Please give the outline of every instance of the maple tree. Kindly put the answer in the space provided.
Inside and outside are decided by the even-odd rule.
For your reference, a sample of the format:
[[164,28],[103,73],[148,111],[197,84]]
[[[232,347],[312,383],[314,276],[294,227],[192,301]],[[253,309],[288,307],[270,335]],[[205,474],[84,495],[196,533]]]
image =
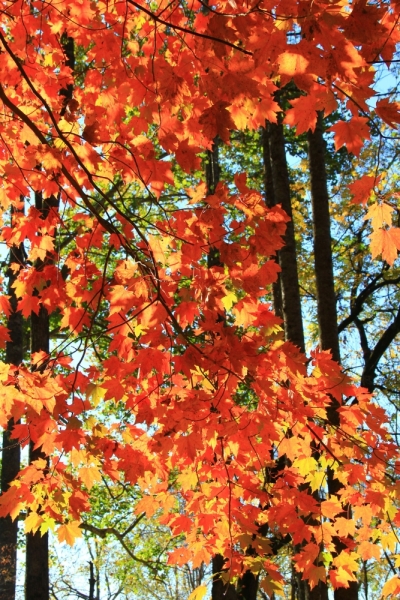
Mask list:
[[[361,558],[376,557],[398,523],[396,468],[399,452],[387,432],[387,417],[365,388],[356,387],[332,359],[328,347],[303,356],[304,345],[290,333],[283,341],[279,324],[266,299],[279,270],[274,257],[279,250],[281,264],[290,255],[282,239],[292,226],[286,206],[265,204],[261,194],[248,186],[245,172],[235,176],[236,191],[221,181],[212,191],[190,174],[201,168],[200,152],[211,151],[216,138],[228,144],[231,130],[257,129],[268,121],[271,135],[281,136],[279,92],[292,82],[300,92],[285,110],[283,123],[296,127],[297,134],[316,129],[319,113],[331,114],[341,102],[348,114],[331,126],[336,146],[359,155],[369,134],[376,60],[390,64],[398,41],[398,5],[331,2],[253,2],[187,3],[83,2],[72,3],[4,2],[0,30],[2,82],[1,162],[3,173],[0,201],[4,216],[1,238],[10,249],[26,242],[27,264],[13,263],[15,295],[24,318],[45,315],[66,338],[52,348],[35,345],[28,365],[1,364],[1,427],[14,420],[13,439],[33,447],[32,459],[0,499],[0,516],[28,511],[24,529],[34,535],[55,527],[60,541],[79,538],[91,487],[102,475],[140,487],[143,497],[134,509],[158,520],[186,542],[170,553],[170,563],[199,565],[220,554],[226,578],[239,578],[250,571],[260,574],[260,585],[268,595],[281,591],[284,582],[262,530],[281,540],[289,536],[297,550],[292,562],[311,589],[327,578],[337,590],[352,589]],[[370,209],[373,254],[393,264],[400,245],[388,198],[384,194]],[[162,198],[175,182],[170,154],[187,177],[185,196],[172,206]],[[399,123],[399,103],[380,99],[375,111],[390,127]],[[97,407],[101,404],[123,406],[124,421],[99,421]],[[363,202],[372,182],[364,177],[352,189]],[[386,584],[384,594],[398,595],[400,581],[397,575]],[[219,260],[208,266],[206,256],[217,250]],[[65,41],[76,48],[72,66]],[[336,492],[327,494],[327,478],[336,483]],[[285,459],[279,472],[270,478],[279,458]],[[3,345],[9,340],[6,326],[0,332]],[[40,194],[44,204],[34,206],[31,198]],[[2,295],[3,310],[9,309],[8,295]],[[17,213],[24,196],[27,211]],[[140,200],[131,203],[132,189]],[[6,221],[13,209],[13,226]]]

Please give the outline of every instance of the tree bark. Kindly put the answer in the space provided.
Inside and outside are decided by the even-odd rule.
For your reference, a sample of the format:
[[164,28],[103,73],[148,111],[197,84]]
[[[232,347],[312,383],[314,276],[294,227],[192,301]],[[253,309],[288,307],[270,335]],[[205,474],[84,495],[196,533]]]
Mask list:
[[[323,136],[323,117],[319,112],[315,132],[309,131],[308,136],[309,161],[313,217],[314,253],[317,299],[317,308],[320,344],[322,350],[330,350],[334,360],[340,362],[339,342],[335,291],[330,226],[329,198],[326,173],[325,156],[325,144]],[[334,600],[358,600],[358,582],[350,582],[348,588],[339,588],[334,591]],[[340,419],[338,411],[339,403],[332,398],[332,403],[327,412],[329,422],[335,426],[340,425]],[[319,588],[314,588],[310,596],[310,600],[328,600],[327,586],[321,582]],[[328,489],[330,494],[337,494],[343,486],[338,480],[333,478],[333,474],[328,469]],[[334,540],[336,553],[339,553],[347,547],[338,538]],[[351,510],[349,506],[342,516],[347,516]]]
[[[11,516],[0,518],[0,600],[13,600],[15,596],[16,584],[17,550],[18,519],[12,521]],[[11,339],[6,345],[6,363],[18,366],[23,360],[23,318],[21,312],[16,310],[18,303],[14,288],[12,286],[18,274],[10,268],[12,264],[23,265],[25,261],[25,252],[22,244],[11,248],[9,260],[10,266],[8,273],[8,292],[11,310],[7,325]],[[6,492],[13,480],[17,476],[20,469],[20,445],[10,437],[15,423],[12,418],[8,423],[7,428],[3,433],[2,452],[1,492]],[[14,212],[12,209],[11,220]]]
[[313,215],[314,259],[315,267],[320,345],[323,350],[331,350],[333,359],[340,363],[339,337],[338,333],[336,299],[335,295],[330,222],[329,199],[326,174],[325,155],[325,142],[323,136],[323,118],[319,112],[315,132],[309,131],[308,136],[309,165],[310,171],[312,209]]
[[[49,561],[48,532],[41,536],[40,529],[35,533],[29,532],[26,537],[26,562],[25,585],[25,600],[49,600]],[[49,315],[45,307],[41,306],[38,314],[31,312],[31,353],[42,352],[48,354],[50,349]],[[42,218],[46,218],[51,208],[51,200],[43,202],[41,193],[35,193],[35,207],[42,212]],[[39,448],[34,449],[34,442],[30,443],[29,461],[32,462],[39,459],[48,459]],[[44,265],[41,260],[37,262],[36,267],[40,271]],[[40,371],[45,367],[44,363],[34,367]]]
[[[274,207],[276,204],[273,181],[271,162],[271,156],[269,144],[270,135],[268,123],[265,126],[262,130],[263,153],[264,175],[264,187],[266,204],[270,208]],[[284,319],[281,284],[281,273],[278,273],[277,279],[272,286],[273,306],[275,314],[283,320]],[[280,264],[280,250],[277,253],[277,263]]]
[[305,351],[304,336],[298,275],[295,236],[290,193],[289,175],[287,166],[283,126],[280,118],[278,124],[270,123],[268,127],[269,146],[271,161],[271,169],[275,203],[281,205],[291,220],[287,224],[286,232],[284,237],[285,245],[280,251],[281,281],[282,303],[282,309],[284,321],[285,338],[295,344],[303,352]]

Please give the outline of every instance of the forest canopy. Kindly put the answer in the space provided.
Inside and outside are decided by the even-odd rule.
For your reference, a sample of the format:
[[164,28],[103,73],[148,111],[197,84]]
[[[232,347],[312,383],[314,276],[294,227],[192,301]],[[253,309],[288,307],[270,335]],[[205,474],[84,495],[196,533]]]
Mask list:
[[[2,1],[0,35],[0,188],[2,263],[0,334],[0,425],[3,430],[0,509],[0,600],[15,598],[18,522],[26,534],[25,600],[72,597],[75,585],[67,576],[49,579],[49,531],[60,546],[85,536],[92,557],[87,599],[94,600],[102,579],[123,598],[162,597],[200,599],[211,592],[213,600],[253,600],[281,596],[298,600],[348,600],[399,597],[400,456],[398,443],[400,299],[398,177],[398,78],[399,4],[394,2],[282,0],[160,1],[19,1]],[[115,565],[105,567],[104,557],[111,538]],[[180,588],[179,596],[168,596],[173,580]]]

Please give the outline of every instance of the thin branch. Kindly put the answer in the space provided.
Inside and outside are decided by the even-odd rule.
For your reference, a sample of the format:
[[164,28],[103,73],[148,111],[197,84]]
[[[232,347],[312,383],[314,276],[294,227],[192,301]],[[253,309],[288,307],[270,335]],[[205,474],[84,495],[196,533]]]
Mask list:
[[253,53],[230,42],[216,37],[183,27],[177,25],[164,20],[159,17],[143,6],[137,3],[133,0],[127,0],[127,3],[135,6],[138,10],[143,12],[149,16],[155,21],[160,23],[172,29],[176,30],[195,36],[202,38],[211,40],[225,45],[235,49],[249,56],[253,56]]

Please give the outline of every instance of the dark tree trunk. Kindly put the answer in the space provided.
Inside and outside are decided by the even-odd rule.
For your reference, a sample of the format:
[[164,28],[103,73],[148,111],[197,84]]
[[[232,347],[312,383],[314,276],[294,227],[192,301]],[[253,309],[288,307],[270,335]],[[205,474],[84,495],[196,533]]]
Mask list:
[[[289,174],[287,166],[284,132],[280,116],[277,124],[267,123],[264,131],[263,139],[264,182],[267,207],[271,207],[280,204],[291,219],[287,224],[286,233],[284,238],[285,246],[278,252],[278,258],[281,269],[278,280],[273,289],[274,306],[276,314],[282,318],[284,322],[285,339],[294,343],[304,352],[305,348],[299,282],[297,264],[297,257],[294,226],[292,212]],[[307,582],[301,579],[301,574],[295,572],[292,583],[292,595],[298,600],[309,600],[309,587]],[[281,457],[278,462],[285,462],[287,458]],[[282,464],[277,468],[278,472],[283,468]],[[301,549],[296,546],[295,551]],[[292,435],[289,431],[286,435]]]
[[[231,584],[226,585],[222,579],[220,575],[223,570],[224,564],[224,559],[222,555],[218,554],[213,557],[212,562],[213,583],[212,584],[212,600],[238,600],[238,596],[236,592],[235,587]],[[253,600],[255,600],[255,595]]]
[[271,161],[271,170],[275,203],[280,204],[291,219],[287,224],[286,233],[284,237],[285,245],[280,251],[279,256],[280,265],[282,270],[281,275],[282,309],[284,321],[285,337],[299,347],[303,353],[305,348],[297,263],[297,258],[291,202],[289,177],[287,165],[283,127],[282,122],[276,124],[270,123],[268,129],[269,146]]
[[89,564],[90,571],[89,586],[89,600],[95,600],[94,596],[96,580],[94,574],[94,566],[92,561],[90,561]]
[[[16,580],[18,520],[12,521],[11,516],[0,518],[0,600],[13,600],[15,596]],[[8,293],[10,297],[11,312],[7,324],[10,335],[10,340],[6,345],[6,363],[18,366],[23,360],[23,318],[21,312],[17,310],[17,300],[14,288],[12,286],[16,279],[17,273],[9,267],[8,276]],[[10,438],[15,422],[11,419],[8,423],[7,428],[3,433],[2,449],[1,492],[7,491],[11,482],[17,475],[20,469],[20,448],[18,443]],[[25,255],[23,245],[11,247],[9,262],[10,266],[14,263],[20,266],[24,265]]]
[[[264,179],[265,200],[268,207],[271,208],[276,205],[276,201],[274,191],[271,162],[271,158],[269,142],[270,135],[269,131],[268,122],[262,131],[263,149]],[[281,285],[281,273],[278,273],[277,281],[273,283],[272,289],[273,301],[273,306],[275,314],[283,320],[284,316],[283,313],[283,309]],[[277,253],[277,262],[280,263],[280,250]]]
[[[319,112],[315,132],[308,132],[309,161],[311,184],[311,191],[313,215],[314,251],[315,269],[317,296],[317,309],[321,350],[331,350],[333,359],[340,362],[339,342],[337,321],[336,298],[335,294],[330,225],[329,199],[326,174],[325,155],[325,144],[323,136],[323,116]],[[358,600],[358,582],[350,582],[349,587],[335,590],[334,595],[334,600]],[[332,398],[332,403],[328,413],[328,420],[335,426],[339,426],[338,402]],[[330,494],[337,494],[342,487],[341,483],[328,471],[328,488]],[[326,586],[321,584],[320,589],[316,588],[309,600],[326,600],[328,596]],[[347,547],[339,539],[335,539],[335,549],[338,554]],[[351,508],[349,507],[343,516],[351,515]]]
[[[25,600],[49,600],[49,576],[48,553],[48,534],[41,535],[39,530],[35,534],[31,533],[27,534],[26,547],[26,567],[25,590]],[[35,460],[42,457],[41,452],[36,450],[30,453],[30,457],[31,461]]]
[[[26,537],[26,562],[25,585],[25,600],[49,600],[49,559],[48,534],[41,535],[40,530],[35,533],[29,532]],[[45,307],[41,306],[38,315],[32,311],[31,316],[31,353],[42,352],[49,354],[50,344],[49,315]],[[42,212],[42,217],[46,218],[51,208],[51,201],[55,202],[54,198],[47,202],[43,202],[41,194],[35,193],[35,202],[36,208]],[[48,460],[40,448],[34,449],[34,445],[31,441],[29,457],[30,462],[40,459]],[[41,270],[44,265],[41,260],[36,265],[36,270]],[[45,366],[45,364],[38,364],[35,368],[41,371]]]
[[320,343],[323,350],[331,350],[333,359],[340,363],[339,339],[338,335],[336,301],[335,293],[330,225],[329,198],[327,184],[325,160],[325,142],[323,136],[323,124],[322,115],[319,113],[315,131],[308,134],[309,163],[311,184],[311,193],[313,216],[314,252],[318,313]]

